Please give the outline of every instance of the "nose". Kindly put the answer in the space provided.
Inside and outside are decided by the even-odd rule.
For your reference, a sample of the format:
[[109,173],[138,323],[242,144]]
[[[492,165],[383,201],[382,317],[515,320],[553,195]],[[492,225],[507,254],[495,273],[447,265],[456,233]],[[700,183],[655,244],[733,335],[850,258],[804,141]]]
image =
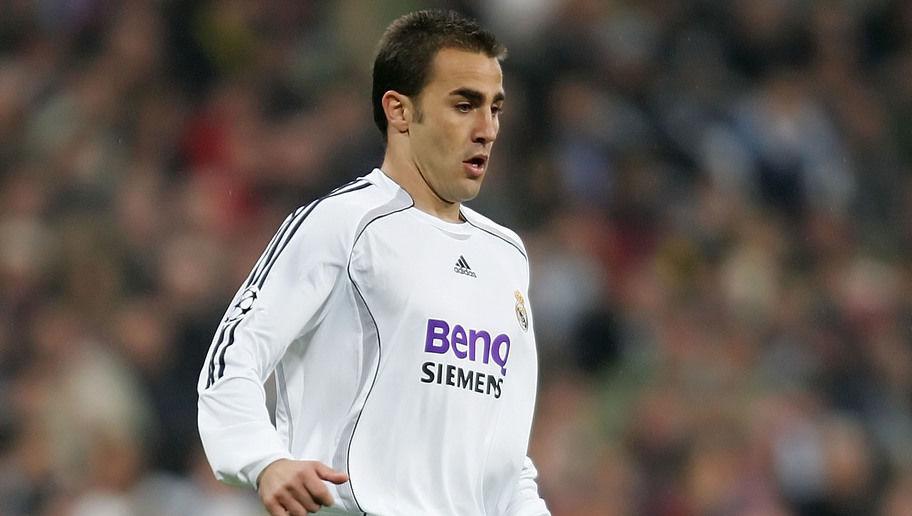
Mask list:
[[474,131],[473,138],[473,142],[485,145],[492,143],[496,139],[499,129],[499,122],[495,115],[489,111],[483,110],[479,110],[479,116]]

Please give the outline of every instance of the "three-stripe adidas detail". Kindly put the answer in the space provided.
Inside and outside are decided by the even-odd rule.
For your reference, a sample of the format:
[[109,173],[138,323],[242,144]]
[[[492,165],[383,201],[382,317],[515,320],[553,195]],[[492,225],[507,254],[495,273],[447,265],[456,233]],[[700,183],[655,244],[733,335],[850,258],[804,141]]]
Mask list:
[[[288,245],[305,220],[320,202],[332,197],[360,190],[368,187],[372,184],[360,179],[348,183],[334,190],[306,206],[297,209],[285,220],[271,241],[267,249],[259,259],[245,284],[245,290],[252,289],[258,290],[262,289],[269,274],[281,254]],[[235,331],[244,318],[240,317],[232,321],[224,321],[218,332],[218,337],[209,361],[208,376],[206,387],[210,387],[216,380],[223,377],[226,365],[225,360],[225,354],[235,341]]]

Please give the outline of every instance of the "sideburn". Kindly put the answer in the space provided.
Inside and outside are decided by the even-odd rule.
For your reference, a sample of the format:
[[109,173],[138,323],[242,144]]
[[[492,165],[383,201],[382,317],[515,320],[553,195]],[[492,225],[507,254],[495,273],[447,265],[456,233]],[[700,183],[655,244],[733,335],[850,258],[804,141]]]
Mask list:
[[420,106],[420,99],[419,95],[414,97],[409,97],[411,101],[412,106],[414,110],[414,116],[413,123],[423,123],[423,111]]

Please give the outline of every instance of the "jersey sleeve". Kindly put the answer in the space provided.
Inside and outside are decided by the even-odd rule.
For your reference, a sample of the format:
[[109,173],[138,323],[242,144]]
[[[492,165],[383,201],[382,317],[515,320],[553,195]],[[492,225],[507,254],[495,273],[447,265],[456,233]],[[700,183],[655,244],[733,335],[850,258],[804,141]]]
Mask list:
[[272,424],[267,410],[264,384],[292,342],[307,332],[317,323],[338,276],[343,272],[348,259],[344,227],[330,210],[325,211],[301,208],[287,218],[234,298],[214,337],[201,372],[198,385],[198,426],[205,453],[217,478],[226,483],[256,487],[259,475],[266,466],[279,459],[291,457],[286,444]]
[[[537,482],[538,472],[531,459],[527,455],[524,459],[520,475],[507,510],[508,516],[550,516],[550,512],[539,493]],[[511,231],[507,230],[515,239],[523,256],[527,256],[525,248],[519,236]],[[527,291],[529,286],[529,266],[527,258],[526,263],[526,285]],[[530,312],[530,319],[534,325],[534,316]],[[534,326],[530,326],[533,333],[534,340]]]
[[540,497],[536,480],[538,474],[536,469],[530,458],[527,456],[524,461],[520,476],[507,509],[507,516],[550,516],[550,513],[546,506],[544,500]]

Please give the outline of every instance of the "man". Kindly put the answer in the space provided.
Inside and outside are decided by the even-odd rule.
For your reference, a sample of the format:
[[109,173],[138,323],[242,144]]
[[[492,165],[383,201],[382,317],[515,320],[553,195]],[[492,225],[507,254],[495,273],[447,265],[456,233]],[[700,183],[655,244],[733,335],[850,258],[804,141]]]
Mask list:
[[[199,427],[205,450],[215,473],[222,481],[255,486],[271,515],[301,515],[323,509],[324,513],[386,515],[548,515],[535,483],[536,471],[526,456],[535,398],[537,364],[528,294],[528,261],[520,238],[461,204],[477,196],[499,128],[498,118],[504,99],[500,61],[506,51],[474,22],[453,13],[422,11],[395,20],[382,38],[373,71],[374,119],[388,143],[382,167],[297,210],[286,220],[236,296],[214,338],[199,380]],[[277,390],[276,427],[270,425],[263,384],[274,371]]]

